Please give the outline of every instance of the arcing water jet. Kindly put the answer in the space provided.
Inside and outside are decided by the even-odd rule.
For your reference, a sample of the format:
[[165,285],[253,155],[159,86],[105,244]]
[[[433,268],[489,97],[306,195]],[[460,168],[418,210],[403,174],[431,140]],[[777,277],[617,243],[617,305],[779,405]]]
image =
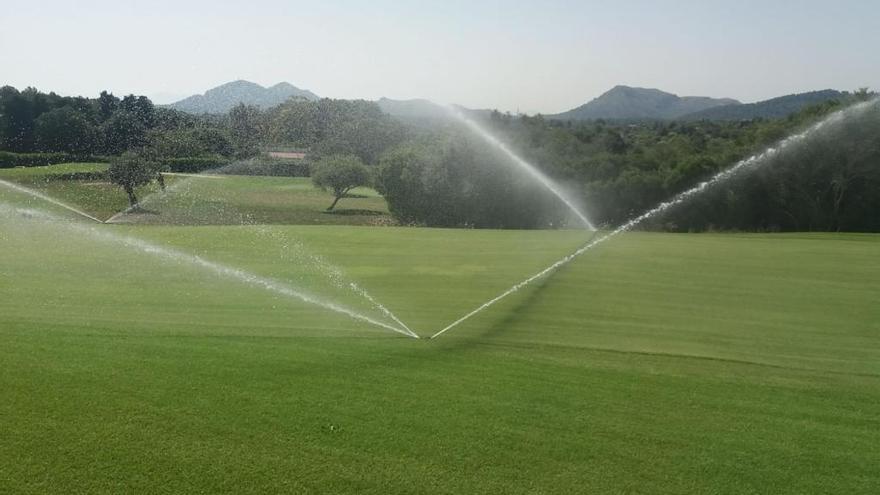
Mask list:
[[659,215],[701,193],[712,186],[730,179],[737,174],[765,163],[769,159],[794,146],[801,143],[826,127],[867,109],[878,103],[880,99],[872,99],[833,113],[800,133],[788,137],[760,153],[740,161],[706,181],[700,183],[696,186],[681,193],[621,225],[611,232],[591,240],[579,249],[508,289],[445,327],[431,336],[430,339],[434,339],[538,279],[550,274],[596,246],[622,233],[630,230],[644,221]]
[[595,227],[581,210],[576,206],[574,201],[551,179],[531,164],[514,152],[504,143],[472,119],[468,117],[457,108],[453,106],[443,106],[447,111],[490,145],[499,150],[508,158],[510,163],[515,165],[527,173],[553,194],[575,214],[587,230],[596,231]]
[[389,330],[414,338],[420,337],[407,329],[394,326],[365,315],[345,306],[324,299],[279,281],[215,262],[181,251],[153,244],[143,240],[114,233],[82,224],[70,223],[59,217],[41,211],[15,207],[0,202],[0,212],[8,215],[17,214],[31,218],[36,218],[57,224],[61,228],[65,228],[81,234],[85,234],[95,239],[116,244],[163,259],[188,264],[194,267],[265,290],[289,297]]
[[[297,242],[298,257],[308,262],[335,285],[339,290],[349,290],[369,303],[375,309],[398,325],[411,336],[418,337],[406,324],[385,306],[372,297],[367,290],[356,283],[347,279],[340,269],[323,258],[307,251],[301,243]],[[206,179],[225,179],[225,177],[217,175],[193,174],[170,174],[184,177],[173,183],[163,192],[155,192],[142,199],[137,206],[143,206],[151,203],[163,195],[175,193],[191,194],[191,187],[195,181]],[[136,207],[130,207],[125,210],[109,218],[106,223],[114,223],[119,219],[132,212]],[[276,231],[262,227],[258,229],[259,234],[271,237],[277,241],[280,234]],[[231,165],[226,165],[205,172],[209,173],[220,173]],[[243,218],[242,224],[254,224],[248,218]],[[285,247],[288,239],[283,239]]]
[[0,180],[0,185],[2,185],[13,190],[24,193],[48,202],[82,216],[98,223],[104,223],[103,221],[80,210],[67,204],[37,191],[4,180]]

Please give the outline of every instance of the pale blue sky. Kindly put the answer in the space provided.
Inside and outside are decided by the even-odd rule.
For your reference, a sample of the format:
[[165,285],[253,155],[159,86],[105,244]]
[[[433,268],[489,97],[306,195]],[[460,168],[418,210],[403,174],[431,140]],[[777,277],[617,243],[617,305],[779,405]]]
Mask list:
[[105,87],[115,93],[147,94],[161,102],[198,92],[234,79],[246,79],[266,85],[285,80],[323,96],[342,98],[425,98],[469,106],[551,113],[577,106],[617,84],[655,87],[683,95],[703,95],[753,101],[783,94],[826,88],[853,89],[864,85],[880,89],[880,1],[570,1],[458,1],[394,2],[382,0],[323,3],[273,0],[221,1],[0,1],[0,84],[28,85],[65,94],[94,95]]

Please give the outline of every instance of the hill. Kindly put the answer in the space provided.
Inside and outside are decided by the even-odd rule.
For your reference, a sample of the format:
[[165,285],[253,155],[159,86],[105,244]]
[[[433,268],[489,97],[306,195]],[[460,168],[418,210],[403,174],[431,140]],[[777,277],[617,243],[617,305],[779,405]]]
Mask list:
[[394,117],[402,119],[424,119],[431,120],[448,118],[448,113],[446,109],[428,100],[424,99],[396,100],[382,97],[376,102],[382,111]]
[[548,116],[548,118],[560,120],[591,120],[598,119],[621,120],[652,119],[664,120],[671,119],[715,107],[739,104],[737,100],[726,98],[719,99],[707,97],[690,96],[682,97],[656,89],[631,87],[618,85],[590,102],[563,113]]
[[736,104],[720,106],[706,109],[682,116],[681,120],[750,120],[758,118],[782,118],[797,112],[809,105],[820,103],[842,97],[844,93],[835,90],[827,89],[825,90],[788,95],[748,104]]
[[310,91],[301,89],[287,82],[282,82],[268,88],[252,82],[242,80],[238,80],[218,86],[207,91],[202,95],[194,95],[169,105],[172,108],[190,113],[200,114],[205,113],[225,113],[239,103],[257,106],[261,108],[269,108],[279,105],[291,98],[303,98],[309,100],[316,100],[320,98]]
[[[383,97],[376,101],[381,110],[387,114],[399,120],[412,124],[430,124],[450,119],[452,115],[446,107],[426,99],[395,100]],[[492,110],[482,109],[473,109],[457,105],[450,105],[460,112],[471,117],[482,118],[490,114]]]

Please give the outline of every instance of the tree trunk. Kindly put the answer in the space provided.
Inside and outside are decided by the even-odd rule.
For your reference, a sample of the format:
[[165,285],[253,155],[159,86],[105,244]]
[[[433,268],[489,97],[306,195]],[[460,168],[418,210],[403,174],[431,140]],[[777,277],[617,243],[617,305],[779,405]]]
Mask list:
[[165,192],[166,188],[166,185],[164,179],[164,177],[162,173],[158,173],[157,176],[157,180],[160,186],[161,191]]
[[132,186],[125,186],[124,188],[126,193],[127,193],[131,208],[135,208],[137,205],[137,199],[135,195],[134,190]]
[[336,196],[334,200],[330,206],[328,207],[326,211],[332,211],[342,196]]

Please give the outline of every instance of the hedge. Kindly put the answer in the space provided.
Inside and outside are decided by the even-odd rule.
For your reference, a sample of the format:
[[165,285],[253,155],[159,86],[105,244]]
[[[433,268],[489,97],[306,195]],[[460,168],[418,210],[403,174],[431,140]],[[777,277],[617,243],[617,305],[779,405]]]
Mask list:
[[225,166],[229,163],[228,159],[221,156],[204,156],[200,157],[171,158],[162,160],[162,164],[168,167],[171,172],[184,173],[196,173],[208,170],[220,168]]
[[75,172],[55,174],[50,174],[46,176],[46,180],[80,181],[103,181],[107,180],[107,171],[89,171],[87,172]]
[[225,167],[222,171],[223,174],[235,175],[264,176],[303,177],[307,177],[311,174],[309,164],[302,161],[295,161],[267,159],[252,159],[233,163]]
[[59,152],[55,153],[16,153],[4,151],[0,151],[0,168],[31,167],[43,166],[73,162],[107,162],[109,158],[100,156],[79,155]]

